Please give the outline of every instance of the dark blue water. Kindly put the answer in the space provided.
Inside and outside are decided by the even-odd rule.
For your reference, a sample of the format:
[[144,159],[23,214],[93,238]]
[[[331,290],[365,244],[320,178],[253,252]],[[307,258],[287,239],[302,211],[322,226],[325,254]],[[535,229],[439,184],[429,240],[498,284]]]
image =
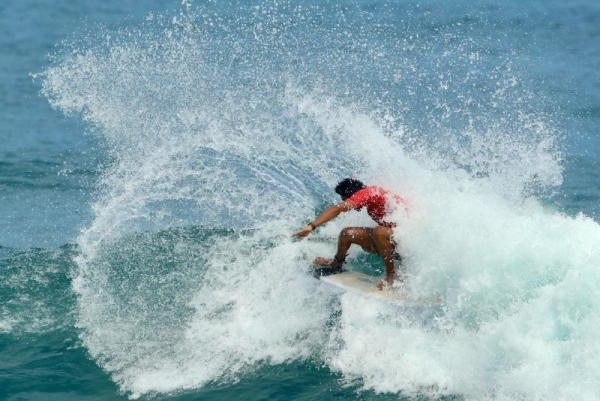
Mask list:
[[[30,1],[0,3],[0,251],[0,398],[9,400],[82,399],[494,399],[598,399],[600,284],[597,274],[599,239],[600,5],[590,1],[444,3],[440,2],[196,2]],[[330,223],[305,241],[293,241],[289,235],[336,199],[331,189],[339,179],[350,175],[391,188],[411,200],[417,211],[398,228],[409,290],[417,296],[439,296],[445,301],[436,318],[331,290],[305,274],[313,256],[333,254],[337,233],[345,225],[372,224],[358,212]],[[352,250],[348,268],[381,275],[379,260]]]

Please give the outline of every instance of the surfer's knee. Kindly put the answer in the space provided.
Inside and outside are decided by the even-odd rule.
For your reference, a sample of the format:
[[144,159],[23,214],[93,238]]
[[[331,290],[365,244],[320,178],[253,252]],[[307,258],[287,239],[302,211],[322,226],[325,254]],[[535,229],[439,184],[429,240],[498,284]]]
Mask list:
[[355,238],[361,234],[360,228],[356,227],[346,227],[342,229],[340,233],[340,237],[350,238],[351,239]]
[[392,239],[393,231],[391,228],[382,226],[378,226],[373,229],[373,239],[378,243],[388,243],[392,244]]
[[367,252],[373,253],[377,253],[376,248],[377,247],[373,247],[372,240],[370,235],[368,229],[361,227],[347,227],[341,230],[339,240],[339,244],[346,246],[348,246],[351,244],[356,244],[360,246]]
[[344,227],[340,232],[340,237],[346,237],[351,235],[352,233],[352,228],[350,227]]

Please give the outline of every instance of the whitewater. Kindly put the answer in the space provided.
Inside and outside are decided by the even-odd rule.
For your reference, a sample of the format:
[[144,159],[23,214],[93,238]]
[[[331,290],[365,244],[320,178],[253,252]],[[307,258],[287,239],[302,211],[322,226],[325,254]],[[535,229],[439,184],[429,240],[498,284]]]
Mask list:
[[[570,136],[563,105],[530,68],[532,50],[514,26],[501,25],[483,9],[435,15],[435,3],[402,5],[361,2],[355,5],[256,2],[250,5],[197,4],[185,1],[173,12],[149,13],[144,21],[115,29],[97,25],[81,27],[52,53],[49,67],[33,76],[54,111],[80,121],[103,155],[90,204],[91,217],[76,237],[66,291],[73,295],[68,313],[87,356],[109,376],[121,395],[135,399],[178,397],[230,386],[277,370],[296,369],[296,375],[309,377],[313,368],[332,374],[344,398],[372,397],[485,400],[594,400],[600,398],[600,341],[594,332],[600,324],[600,227],[591,215],[570,210],[560,203]],[[314,256],[333,256],[338,232],[347,225],[373,225],[364,213],[347,213],[302,241],[291,235],[337,199],[332,187],[346,176],[389,188],[410,201],[411,214],[399,217],[395,235],[399,240],[407,291],[417,297],[441,297],[444,306],[427,318],[383,302],[333,290],[307,274]],[[379,260],[352,248],[347,268],[378,275],[383,271]]]

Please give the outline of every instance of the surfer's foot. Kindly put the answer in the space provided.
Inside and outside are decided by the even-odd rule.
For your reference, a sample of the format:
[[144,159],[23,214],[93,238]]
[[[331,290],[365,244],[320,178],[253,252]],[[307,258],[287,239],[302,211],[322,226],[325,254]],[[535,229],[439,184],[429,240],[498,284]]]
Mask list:
[[325,266],[327,267],[317,267],[313,269],[312,274],[314,277],[318,278],[323,276],[327,276],[341,273],[346,272],[346,270],[340,267],[338,268]]
[[393,280],[383,279],[377,284],[377,288],[380,290],[389,290],[393,288]]
[[332,262],[333,262],[333,259],[321,257],[318,257],[314,259],[313,264],[315,266],[326,267],[330,267]]
[[340,258],[334,257],[334,259],[320,257],[316,257],[313,262],[313,265],[323,267],[340,268],[340,270],[345,262],[345,258]]
[[326,276],[341,273],[346,271],[343,268],[344,259],[341,260],[337,258],[332,259],[320,257],[316,257],[312,264],[318,267],[313,270],[313,275],[316,277]]

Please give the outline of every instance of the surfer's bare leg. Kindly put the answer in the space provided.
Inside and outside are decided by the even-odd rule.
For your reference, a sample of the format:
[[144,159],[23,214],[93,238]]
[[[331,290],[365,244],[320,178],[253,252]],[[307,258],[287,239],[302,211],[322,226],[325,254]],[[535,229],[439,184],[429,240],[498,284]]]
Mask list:
[[[354,244],[359,245],[365,252],[377,254],[382,258],[386,271],[385,284],[392,285],[394,278],[395,270],[393,262],[393,258],[395,247],[392,237],[393,231],[390,227],[378,226],[374,228],[358,227],[346,227],[340,233],[338,240],[338,248],[335,256],[337,260],[344,260],[351,245]],[[337,267],[341,267],[341,263],[336,263],[333,259],[320,258],[316,258],[313,264],[323,266],[327,265]],[[377,286],[383,289],[384,282]]]
[[345,227],[340,233],[338,240],[338,248],[335,256],[339,259],[345,258],[351,245],[354,244],[361,246],[364,251],[377,254],[378,252],[376,248],[374,248],[370,233],[370,229],[363,227]]
[[[386,271],[385,283],[390,286],[393,284],[395,271],[393,260],[393,256],[395,251],[395,247],[393,239],[393,232],[392,228],[382,226],[378,226],[373,229],[372,239],[377,248],[377,252],[383,261]],[[383,283],[377,286],[381,289],[385,285]]]
[[[335,257],[339,260],[344,260],[351,245],[354,244],[361,246],[365,252],[378,254],[377,249],[375,249],[374,244],[371,238],[371,228],[359,227],[347,227],[342,230],[338,238],[338,248]],[[333,259],[319,257],[314,260],[313,264],[321,266],[333,266],[338,267]]]
[[386,271],[386,281],[390,286],[393,282],[395,271],[393,261],[393,257],[395,249],[394,243],[392,238],[393,232],[392,228],[382,226],[378,226],[374,228],[356,227],[348,227],[343,229],[340,234],[338,241],[338,246],[336,258],[341,259],[345,258],[349,249],[352,244],[356,244],[362,247],[364,251],[371,253],[377,254],[382,258]]

